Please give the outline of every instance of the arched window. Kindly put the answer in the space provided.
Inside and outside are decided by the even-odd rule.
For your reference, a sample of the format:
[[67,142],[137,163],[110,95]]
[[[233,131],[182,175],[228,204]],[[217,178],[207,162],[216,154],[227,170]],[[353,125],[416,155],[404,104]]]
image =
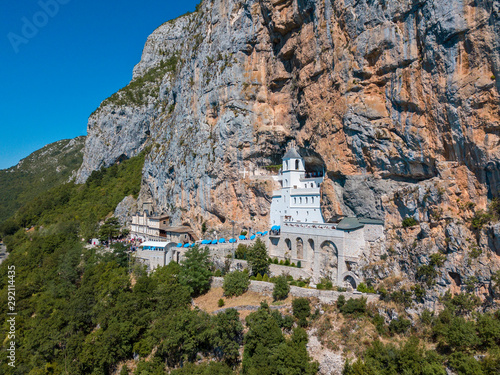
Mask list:
[[295,196],[294,199],[294,204],[298,203],[297,202]]
[[297,158],[295,161],[295,170],[298,170],[299,168],[299,161]]
[[285,185],[283,186],[288,187],[288,181],[289,180],[285,179]]
[[315,184],[311,183],[311,188],[315,187],[314,186],[314,185]]
[[305,203],[308,204],[308,197],[305,198]]
[[300,204],[302,204],[302,197],[300,197],[299,200]]
[[314,197],[310,198],[312,199],[312,202],[310,203],[314,203]]

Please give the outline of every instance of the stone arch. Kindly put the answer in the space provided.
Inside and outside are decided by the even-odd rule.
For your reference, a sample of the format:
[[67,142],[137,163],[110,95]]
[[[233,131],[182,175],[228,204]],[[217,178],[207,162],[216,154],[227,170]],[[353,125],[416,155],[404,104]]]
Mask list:
[[286,238],[285,241],[286,246],[288,251],[291,251],[292,247],[291,240],[288,238]]
[[355,278],[349,274],[346,274],[343,279],[344,287],[352,287],[355,291],[357,287],[357,284]]
[[341,278],[345,287],[351,287],[355,290],[360,281],[359,278],[354,272],[350,271],[347,271],[343,273]]
[[311,254],[314,254],[314,248],[315,246],[314,241],[313,239],[309,239],[308,241],[309,249],[311,250]]
[[297,258],[300,259],[304,259],[304,251],[303,240],[299,237],[298,236],[296,240]]
[[321,262],[320,267],[322,276],[327,278],[331,280],[335,283],[337,282],[338,268],[338,250],[335,244],[331,241],[327,240],[322,243],[320,247],[321,251]]

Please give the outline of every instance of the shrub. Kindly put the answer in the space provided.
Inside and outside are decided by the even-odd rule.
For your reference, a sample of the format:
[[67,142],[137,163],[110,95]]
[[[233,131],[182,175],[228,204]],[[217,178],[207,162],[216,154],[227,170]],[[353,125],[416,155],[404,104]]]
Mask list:
[[262,276],[262,281],[264,281],[268,282],[269,280],[269,278],[267,274],[264,274],[263,278]]
[[482,210],[479,210],[475,212],[474,216],[471,220],[471,225],[474,230],[478,231],[482,229],[484,225],[491,221],[493,215],[489,213]]
[[372,321],[375,326],[378,333],[382,335],[386,333],[387,329],[385,325],[385,321],[384,317],[377,313],[373,318]]
[[297,286],[298,282],[293,280],[289,282],[289,285],[292,286]]
[[301,319],[307,319],[311,314],[311,309],[309,300],[306,298],[297,298],[293,300],[292,304],[292,308],[294,317],[300,320]]
[[262,276],[259,272],[259,274],[257,274],[256,279],[258,281],[262,281],[263,279],[262,280]]
[[220,298],[218,301],[218,307],[223,307],[225,304],[224,299]]
[[301,268],[302,267],[300,259],[297,263],[297,268]]
[[286,276],[286,280],[289,281],[293,281],[293,276],[292,276],[288,274]]
[[220,269],[217,269],[214,274],[214,276],[219,277],[223,276],[222,275],[222,273]]
[[412,217],[406,217],[402,222],[402,226],[405,228],[414,226],[418,224],[418,221],[416,220]]
[[358,285],[357,290],[358,291],[364,293],[375,293],[375,291],[373,287],[372,286],[368,287],[365,283],[362,282]]
[[275,264],[279,264],[278,258],[274,258],[273,263]]
[[223,289],[226,296],[238,296],[242,294],[247,291],[250,284],[249,277],[247,273],[238,271],[233,272],[229,273],[224,277]]
[[316,285],[316,289],[321,290],[325,289],[325,286],[321,283],[320,283]]
[[248,250],[248,248],[246,245],[239,243],[235,251],[235,258],[238,259],[246,259]]
[[292,267],[296,267],[295,263],[293,261],[291,264]]
[[434,265],[428,264],[430,265],[423,265],[421,266],[417,269],[416,278],[426,283],[428,287],[432,286],[435,282],[435,278],[437,277],[438,273],[436,269],[435,270]]
[[[356,299],[351,298],[345,302],[341,308],[340,306],[340,311],[344,314],[357,315],[361,315],[365,313],[366,311],[366,304],[367,300],[366,298],[362,298]],[[338,305],[338,301],[337,299],[337,303]]]
[[346,300],[345,302],[345,297],[344,295],[340,295],[338,298],[336,303],[337,307],[337,308],[341,309],[345,304]]
[[299,281],[297,284],[298,287],[305,287],[306,285],[306,283],[302,281]]
[[449,367],[453,369],[460,375],[465,375],[474,374],[478,375],[483,374],[481,367],[478,361],[471,356],[461,352],[457,352],[452,354],[449,359]]
[[390,322],[389,327],[389,331],[393,334],[399,334],[406,333],[406,332],[411,325],[411,324],[410,320],[401,318],[402,319],[394,319]]
[[280,260],[279,263],[279,265],[284,265],[284,261],[282,260]]
[[273,297],[275,301],[278,300],[286,299],[288,295],[290,288],[286,279],[284,276],[278,276],[276,280],[274,287],[273,293]]
[[289,259],[286,259],[284,263],[285,266],[290,266],[290,262]]
[[333,289],[333,285],[331,281],[327,281],[325,284],[325,289],[327,290],[331,290]]
[[242,230],[240,233],[240,235],[246,236],[248,233],[246,230]]

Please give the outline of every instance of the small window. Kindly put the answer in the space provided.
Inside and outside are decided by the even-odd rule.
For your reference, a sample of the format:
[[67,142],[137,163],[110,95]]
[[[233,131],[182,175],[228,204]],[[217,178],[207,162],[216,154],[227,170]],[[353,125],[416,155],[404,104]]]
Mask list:
[[314,203],[314,197],[310,198],[312,199],[312,203]]
[[294,198],[294,204],[298,203],[296,202],[296,198]]
[[295,160],[295,170],[298,170],[299,168],[299,160]]
[[300,204],[302,204],[302,197],[300,197]]
[[308,197],[305,198],[305,203],[308,204]]
[[315,187],[314,186],[314,185],[315,184],[311,183],[311,188]]

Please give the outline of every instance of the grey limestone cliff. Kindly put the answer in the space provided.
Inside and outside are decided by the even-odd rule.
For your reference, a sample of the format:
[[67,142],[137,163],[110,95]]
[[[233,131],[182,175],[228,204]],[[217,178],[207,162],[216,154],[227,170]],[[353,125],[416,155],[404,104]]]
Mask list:
[[[141,199],[152,198],[157,211],[170,212],[176,223],[189,223],[198,231],[203,222],[216,229],[228,227],[233,219],[240,226],[266,227],[273,185],[269,166],[278,164],[288,142],[295,138],[302,154],[328,171],[322,187],[322,201],[326,218],[344,214],[385,219],[388,242],[366,256],[367,275],[376,265],[378,256],[391,248],[411,256],[405,261],[395,261],[391,269],[414,274],[433,251],[455,254],[454,247],[459,248],[460,256],[451,255],[441,273],[445,284],[458,283],[449,274],[471,277],[468,265],[477,261],[483,288],[488,288],[489,276],[499,268],[498,254],[488,233],[499,232],[493,227],[474,232],[469,222],[478,209],[485,209],[488,199],[498,195],[500,152],[499,146],[500,112],[500,4],[493,0],[445,0],[327,1],[311,0],[205,0],[198,11],[159,26],[148,39],[130,85],[102,103],[101,107],[90,117],[84,162],[77,177],[82,183],[92,171],[151,147],[144,166]],[[411,216],[421,223],[420,228],[401,228],[402,219]],[[468,261],[472,239],[482,252]]]

